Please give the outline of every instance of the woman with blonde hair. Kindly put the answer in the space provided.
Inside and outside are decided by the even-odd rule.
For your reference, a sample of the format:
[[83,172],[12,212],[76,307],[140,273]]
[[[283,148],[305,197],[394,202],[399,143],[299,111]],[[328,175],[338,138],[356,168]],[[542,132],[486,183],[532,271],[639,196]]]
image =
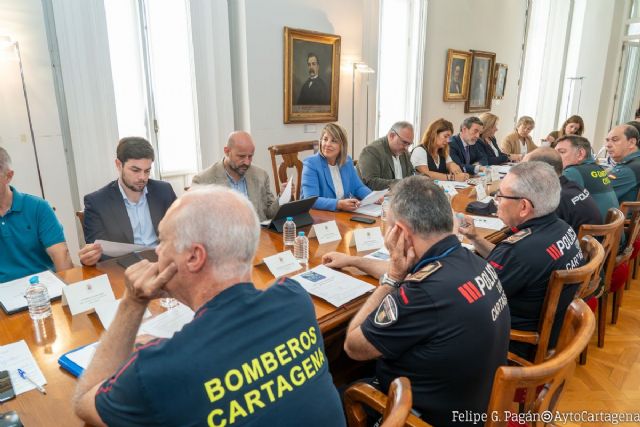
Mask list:
[[348,143],[345,130],[339,124],[329,123],[322,129],[320,140],[320,149],[318,153],[304,159],[301,181],[301,197],[306,198],[314,196],[319,196],[314,205],[315,209],[334,211],[338,210],[353,211],[359,207],[361,200],[371,193],[370,189],[363,184],[357,173],[352,160],[348,155]]
[[554,148],[558,139],[564,136],[569,135],[575,135],[582,136],[584,129],[584,121],[579,115],[573,115],[564,121],[560,129],[555,131],[550,132],[546,139],[550,144],[551,147]]
[[449,155],[449,139],[453,133],[453,127],[452,123],[442,118],[431,123],[423,135],[420,145],[414,148],[411,155],[411,161],[416,171],[433,179],[463,181],[469,178],[469,175],[463,172],[457,164],[453,161]]
[[500,149],[505,153],[510,155],[515,154],[521,155],[523,157],[530,152],[536,149],[537,147],[534,143],[530,135],[531,131],[534,129],[535,125],[533,118],[526,116],[521,116],[517,122],[515,130],[504,138],[500,145]]
[[496,115],[488,112],[480,114],[479,118],[483,123],[483,130],[479,138],[477,143],[484,151],[489,165],[496,165],[503,164],[509,161],[521,161],[522,156],[518,154],[507,154],[502,152],[499,147],[495,135],[498,129],[497,126],[499,119]]

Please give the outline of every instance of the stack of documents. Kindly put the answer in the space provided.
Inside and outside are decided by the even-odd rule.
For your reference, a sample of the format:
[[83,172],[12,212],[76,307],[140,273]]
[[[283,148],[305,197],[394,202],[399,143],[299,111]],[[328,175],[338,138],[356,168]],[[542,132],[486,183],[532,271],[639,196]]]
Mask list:
[[337,307],[341,306],[366,293],[375,289],[374,286],[345,274],[334,270],[323,265],[321,265],[291,278],[300,283],[306,291],[328,302]]
[[499,218],[479,216],[470,216],[473,218],[475,227],[496,230],[500,230],[506,226]]
[[26,379],[23,379],[18,373],[18,369],[22,369],[26,374],[26,376],[40,386],[46,385],[46,380],[42,372],[36,362],[25,341],[22,340],[17,342],[5,345],[0,347],[0,370],[7,370],[8,372],[16,395],[29,391],[36,388],[34,384]]
[[31,275],[5,283],[0,283],[0,305],[7,314],[11,314],[26,309],[28,305],[25,297],[25,293],[29,284],[29,279],[34,276],[38,276],[39,282],[47,287],[48,293],[51,300],[61,296],[63,287],[67,285],[51,272],[47,270],[43,272]]
[[376,204],[376,202],[382,198],[388,192],[388,188],[384,190],[374,191],[371,193],[360,202],[360,207],[354,211],[354,212],[371,216],[377,217],[381,216],[382,208],[381,204]]

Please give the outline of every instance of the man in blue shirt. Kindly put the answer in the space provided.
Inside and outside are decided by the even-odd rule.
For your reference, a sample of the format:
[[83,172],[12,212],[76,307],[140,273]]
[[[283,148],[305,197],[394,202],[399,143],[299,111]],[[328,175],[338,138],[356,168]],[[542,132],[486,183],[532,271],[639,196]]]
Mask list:
[[[91,363],[79,380],[74,401],[75,410],[80,418],[92,425],[230,426],[346,426],[340,400],[332,381],[313,304],[308,294],[297,282],[283,277],[266,290],[256,289],[251,281],[252,265],[260,235],[258,218],[249,200],[233,190],[216,186],[187,191],[169,210],[160,225],[160,244],[157,248],[158,262],[141,261],[125,271],[126,291],[114,320],[104,335]],[[167,293],[196,311],[194,319],[169,339],[156,339],[147,342],[131,354],[137,330],[150,300]]]
[[127,137],[119,141],[115,163],[120,177],[97,191],[85,196],[84,201],[85,206],[83,228],[87,245],[79,251],[80,261],[85,265],[93,265],[103,257],[102,247],[94,242],[99,239],[109,241],[150,246],[156,245],[158,224],[171,204],[176,198],[175,192],[169,183],[155,180],[149,178],[154,157],[154,152],[150,143],[143,138],[135,137]]
[[11,159],[8,152],[0,146],[0,283],[9,281],[46,270],[52,270],[59,271],[73,267],[65,240],[63,230],[52,209],[46,201],[38,197],[18,192],[10,183],[14,175],[11,165]]
[[617,163],[609,173],[609,176],[619,202],[622,203],[626,201],[636,201],[640,179],[640,153],[639,149],[640,139],[638,131],[634,126],[625,124],[614,127],[607,136],[605,145],[607,152],[612,159]]

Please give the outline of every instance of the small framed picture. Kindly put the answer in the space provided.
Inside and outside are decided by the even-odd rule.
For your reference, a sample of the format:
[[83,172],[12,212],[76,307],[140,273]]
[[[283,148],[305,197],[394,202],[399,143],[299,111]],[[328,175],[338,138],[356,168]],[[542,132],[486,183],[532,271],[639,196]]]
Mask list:
[[469,89],[469,97],[465,105],[465,113],[489,111],[491,108],[492,92],[493,74],[495,59],[495,53],[490,52],[478,51],[472,50],[471,73]]
[[508,68],[507,64],[496,63],[494,70],[494,77],[493,99],[501,99],[504,97]]
[[447,54],[447,60],[445,72],[444,90],[443,101],[467,101],[469,90],[469,78],[471,67],[471,58],[472,56],[470,52],[460,51],[452,49],[448,49]]
[[340,52],[341,36],[284,27],[284,123],[334,122],[338,120],[338,107],[340,64]]

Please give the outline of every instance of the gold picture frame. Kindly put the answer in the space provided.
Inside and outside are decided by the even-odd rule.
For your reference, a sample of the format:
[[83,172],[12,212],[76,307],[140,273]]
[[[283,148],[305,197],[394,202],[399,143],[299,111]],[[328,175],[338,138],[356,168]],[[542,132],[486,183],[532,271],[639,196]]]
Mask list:
[[284,27],[284,123],[304,123],[333,122],[338,120],[341,36]]
[[471,50],[472,55],[470,79],[469,80],[469,96],[465,104],[465,113],[471,113],[489,111],[491,108],[492,95],[493,75],[495,60],[495,53],[483,51]]
[[446,65],[443,97],[443,101],[448,102],[458,102],[467,100],[469,91],[469,78],[471,66],[472,56],[470,52],[448,49]]
[[492,93],[494,99],[503,99],[505,90],[508,70],[508,65],[500,63],[496,63],[494,70],[494,81]]

